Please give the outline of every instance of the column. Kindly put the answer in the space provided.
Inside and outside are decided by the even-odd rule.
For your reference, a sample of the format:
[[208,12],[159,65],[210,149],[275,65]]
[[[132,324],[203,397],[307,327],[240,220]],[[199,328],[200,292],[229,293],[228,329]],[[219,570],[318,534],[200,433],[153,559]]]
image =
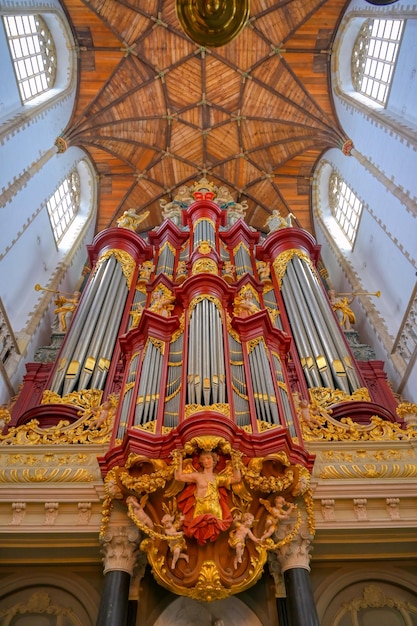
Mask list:
[[320,626],[314,600],[309,573],[311,568],[309,567],[311,543],[313,538],[309,531],[308,526],[303,523],[295,538],[287,544],[278,549],[276,554],[284,579],[286,594],[286,605],[289,623],[293,626]]
[[138,529],[131,527],[110,527],[101,540],[104,566],[104,583],[96,626],[127,626],[129,591],[130,582],[137,559],[140,536]]

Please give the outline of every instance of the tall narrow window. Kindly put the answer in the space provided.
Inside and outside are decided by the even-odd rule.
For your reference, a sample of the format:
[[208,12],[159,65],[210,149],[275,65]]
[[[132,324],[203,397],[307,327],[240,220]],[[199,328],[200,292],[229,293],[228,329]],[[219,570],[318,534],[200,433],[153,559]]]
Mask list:
[[355,89],[359,92],[375,101],[379,104],[385,106],[388,98],[390,85],[392,80],[400,42],[403,31],[404,21],[391,19],[369,19],[363,25],[355,42],[352,53],[352,82]]
[[77,171],[73,170],[70,174],[59,186],[47,203],[47,208],[56,242],[59,243],[65,234],[79,209],[80,203],[80,178]]
[[356,236],[363,205],[362,203],[352,190],[337,173],[333,173],[330,177],[329,184],[329,202],[332,213],[343,232],[352,246]]
[[25,103],[53,87],[56,75],[56,53],[53,38],[44,20],[38,15],[16,15],[3,17],[4,23],[22,101]]

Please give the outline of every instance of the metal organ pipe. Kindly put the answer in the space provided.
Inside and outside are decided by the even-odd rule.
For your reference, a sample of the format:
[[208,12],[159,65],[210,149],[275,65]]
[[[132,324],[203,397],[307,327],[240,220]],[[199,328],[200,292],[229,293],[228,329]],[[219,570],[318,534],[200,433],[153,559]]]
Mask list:
[[173,427],[178,424],[178,417],[180,406],[180,395],[182,375],[183,349],[184,336],[182,332],[181,335],[171,343],[168,364],[168,379],[166,387],[166,391],[167,395],[165,399],[164,422],[164,426]]
[[139,360],[139,353],[135,353],[132,357],[129,369],[129,372],[124,393],[117,434],[117,439],[123,439],[126,430],[129,417],[131,403],[133,394],[134,384],[136,379]]
[[[126,285],[126,281],[123,275],[121,267],[118,263],[114,269],[112,280],[109,285],[105,300],[102,306],[98,311],[94,331],[89,344],[84,361],[84,367],[80,373],[79,382],[79,388],[84,389],[91,387],[100,389],[105,379],[118,331],[128,291]],[[107,368],[104,359],[108,363]]]
[[[81,304],[82,308],[70,329],[70,336],[62,354],[62,359],[66,359],[63,368],[58,370],[52,384],[52,389],[65,395],[76,389],[82,389],[79,380],[81,373],[80,369],[85,362],[86,356],[103,307],[112,284],[114,273],[118,265],[114,256],[110,256],[103,263],[96,273],[91,286]],[[64,368],[68,362],[70,366]]]
[[[304,326],[308,338],[312,353],[320,375],[321,383],[319,386],[323,385],[334,389],[334,382],[328,360],[326,357],[326,351],[317,331],[316,322],[311,314],[311,311],[306,300],[303,287],[299,282],[293,267],[292,262],[287,265],[287,269],[284,280],[288,277],[300,315],[297,320],[293,320],[292,327],[298,324]],[[320,320],[316,321],[320,324]]]
[[313,272],[299,259],[294,260],[297,273],[302,273],[309,285],[314,297],[313,305],[317,316],[325,319],[325,324],[324,333],[327,337],[329,343],[332,347],[332,357],[333,361],[341,361],[345,369],[347,378],[351,385],[350,392],[360,387],[360,383],[358,377],[354,368],[349,366],[350,358],[341,334],[341,329],[330,309],[329,303]]
[[313,354],[312,348],[310,344],[303,324],[299,321],[301,316],[297,306],[295,300],[289,281],[285,281],[285,276],[281,288],[284,299],[288,317],[291,325],[291,330],[294,337],[301,364],[309,387],[317,387],[321,386],[320,374],[319,374]]
[[198,248],[198,247],[203,241],[207,241],[212,248],[214,248],[216,243],[214,227],[210,221],[206,219],[199,219],[194,225],[194,249]]
[[232,381],[233,395],[235,411],[235,420],[238,426],[243,426],[250,423],[249,407],[243,357],[242,346],[229,332],[229,344],[230,362]]
[[192,312],[189,327],[189,335],[188,348],[189,354],[187,379],[188,383],[188,404],[202,404],[207,406],[226,399],[226,388],[222,323],[220,315],[215,303],[205,297],[202,301],[198,302]]

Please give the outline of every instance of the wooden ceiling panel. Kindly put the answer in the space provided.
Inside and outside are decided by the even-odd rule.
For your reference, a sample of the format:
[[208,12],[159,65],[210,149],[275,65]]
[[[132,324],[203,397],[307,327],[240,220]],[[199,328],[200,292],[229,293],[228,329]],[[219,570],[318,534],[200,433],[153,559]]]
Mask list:
[[197,45],[182,31],[176,15],[175,0],[142,0],[138,2],[111,0],[63,0],[79,40],[81,58],[78,97],[73,116],[64,134],[69,144],[87,150],[99,174],[100,185],[97,230],[114,224],[123,211],[133,207],[139,212],[147,208],[151,214],[141,226],[146,230],[157,225],[161,219],[160,199],[172,200],[181,185],[193,183],[204,175],[219,186],[226,186],[238,202],[248,202],[247,222],[257,228],[264,228],[268,213],[277,207],[285,217],[290,211],[296,215],[297,223],[312,232],[309,185],[311,173],[320,154],[327,149],[339,146],[346,138],[335,117],[328,89],[329,57],[332,38],[344,5],[344,0],[251,0],[250,19],[239,35],[227,45],[210,49]]
[[203,136],[201,130],[175,120],[172,124],[172,138],[170,146],[170,153],[186,161],[194,163],[196,168],[199,162],[203,147]]
[[221,180],[226,181],[229,186],[244,195],[245,191],[250,180],[258,179],[262,174],[257,165],[244,156],[237,155],[236,158],[224,160],[221,164],[213,166],[210,171],[214,176],[218,176]]
[[194,55],[195,51],[195,45],[180,32],[175,32],[167,28],[162,24],[155,24],[150,28],[148,28],[147,34],[138,45],[137,49],[138,53],[144,56],[157,71],[165,71],[179,64],[183,65],[184,59]]
[[89,0],[88,4],[93,12],[114,32],[118,33],[120,40],[130,45],[138,39],[144,32],[151,27],[152,23],[150,19],[157,9],[158,2],[156,0],[150,3],[147,11],[139,10],[133,7],[129,7],[126,3],[116,2],[113,0]]
[[208,102],[218,105],[224,110],[235,112],[239,110],[240,102],[240,90],[242,86],[242,74],[233,68],[229,66],[213,55],[207,55],[205,62],[205,96]]
[[262,59],[268,56],[271,51],[271,47],[269,43],[252,28],[252,22],[249,22],[237,37],[227,45],[219,48],[222,58],[226,60],[229,65],[242,73],[248,72]]
[[169,106],[171,111],[178,111],[192,104],[196,104],[200,102],[202,98],[201,63],[198,58],[194,57],[185,61],[179,67],[174,67],[164,76],[164,82],[167,89]]
[[231,155],[235,156],[241,152],[241,148],[237,131],[237,125],[234,123],[229,123],[210,131],[207,137],[207,148],[212,157],[214,157],[216,161],[221,161],[227,154],[228,158]]

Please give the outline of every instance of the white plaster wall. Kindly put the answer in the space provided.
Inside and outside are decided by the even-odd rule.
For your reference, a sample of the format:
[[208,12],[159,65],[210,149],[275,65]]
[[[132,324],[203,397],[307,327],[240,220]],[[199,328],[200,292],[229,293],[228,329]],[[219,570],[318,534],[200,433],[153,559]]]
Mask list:
[[[407,28],[407,37],[401,50],[390,98],[397,113],[403,116],[401,122],[408,135],[408,142],[401,133],[394,132],[375,119],[371,109],[363,111],[354,101],[336,95],[334,100],[337,114],[344,131],[353,141],[355,149],[350,157],[346,157],[338,150],[331,150],[321,159],[335,167],[364,203],[364,208],[354,248],[342,247],[341,256],[327,245],[329,237],[316,213],[315,224],[317,241],[322,245],[322,256],[333,284],[338,291],[351,291],[359,283],[363,291],[381,291],[381,298],[372,298],[379,322],[371,321],[358,298],[352,306],[358,318],[356,326],[363,342],[369,344],[374,348],[377,358],[385,361],[387,374],[395,389],[399,387],[402,394],[407,400],[417,401],[417,391],[413,381],[417,380],[417,369],[410,373],[405,385],[390,353],[416,284],[417,268],[417,141],[413,140],[417,129],[407,111],[416,98],[414,69],[417,65],[417,42],[415,38],[417,23],[417,2],[399,2],[389,7],[373,7],[363,1],[355,0],[348,8],[347,14],[356,10],[382,16],[384,12],[406,13],[415,17],[416,21]],[[333,76],[333,84],[339,81],[348,87],[346,55],[346,46],[353,39],[345,28],[346,40],[340,47],[341,59]],[[319,211],[324,213],[324,221],[329,222],[327,190],[324,181],[320,187]],[[398,107],[402,98],[406,104],[403,112]],[[351,22],[352,31],[357,31],[356,22]]]
[[[25,362],[32,361],[38,345],[49,345],[53,318],[54,294],[34,290],[35,283],[48,287],[51,282],[62,291],[73,291],[79,284],[82,270],[87,258],[86,247],[94,236],[97,186],[93,169],[86,154],[78,148],[69,148],[64,154],[58,154],[54,145],[56,138],[63,132],[71,117],[76,93],[76,61],[73,43],[65,15],[57,0],[39,3],[16,0],[7,3],[0,0],[0,13],[33,12],[39,7],[52,31],[57,47],[59,68],[55,90],[23,107],[19,98],[11,60],[1,24],[0,51],[2,62],[2,92],[9,95],[1,99],[0,115],[0,296],[22,353],[7,369],[16,390],[25,372]],[[75,165],[81,174],[81,210],[63,241],[56,245],[46,208],[46,202]],[[9,400],[9,390],[0,376],[0,405]]]

